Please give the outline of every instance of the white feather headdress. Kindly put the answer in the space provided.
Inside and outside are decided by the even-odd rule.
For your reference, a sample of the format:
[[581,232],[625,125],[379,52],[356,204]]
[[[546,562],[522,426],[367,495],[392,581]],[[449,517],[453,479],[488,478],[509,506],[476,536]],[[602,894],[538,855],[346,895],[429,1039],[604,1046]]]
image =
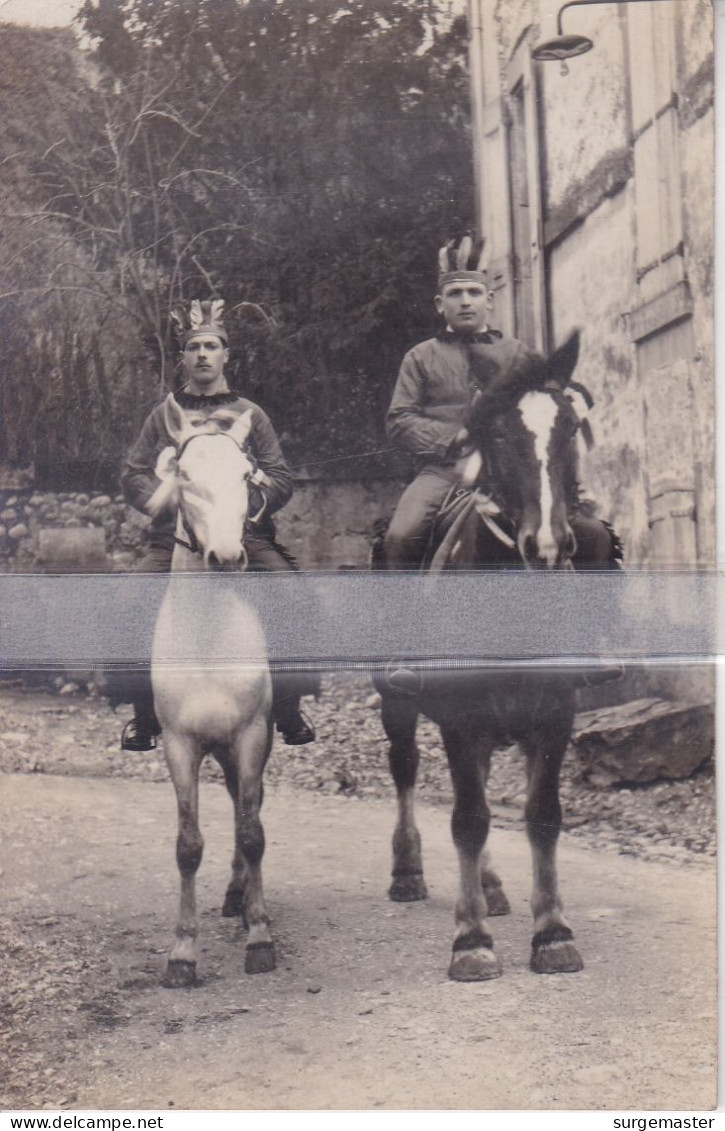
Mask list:
[[461,280],[481,282],[485,285],[486,275],[485,241],[474,237],[469,232],[458,241],[449,238],[438,254],[438,284],[439,288],[450,282]]
[[219,299],[202,301],[195,299],[190,304],[188,308],[180,304],[173,308],[170,314],[172,326],[182,348],[191,338],[200,334],[211,333],[221,338],[225,345],[228,345],[228,335],[223,323],[224,305],[224,300]]

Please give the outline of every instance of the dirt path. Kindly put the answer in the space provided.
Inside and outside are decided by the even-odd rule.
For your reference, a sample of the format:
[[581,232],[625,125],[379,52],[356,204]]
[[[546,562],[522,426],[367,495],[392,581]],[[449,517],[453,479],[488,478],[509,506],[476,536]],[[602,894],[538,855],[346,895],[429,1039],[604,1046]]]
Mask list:
[[496,982],[474,985],[451,984],[446,977],[457,872],[445,808],[420,808],[430,897],[426,904],[394,905],[386,900],[392,808],[386,803],[273,788],[267,796],[265,878],[280,963],[273,975],[246,977],[238,924],[219,917],[231,849],[231,807],[220,785],[202,787],[202,824],[207,844],[198,887],[202,921],[200,985],[193,991],[168,991],[157,985],[171,937],[176,900],[174,799],[166,783],[4,774],[0,779],[5,990],[6,1106],[152,1109],[385,1108],[706,1108],[715,1103],[715,869],[709,861],[669,866],[581,848],[564,838],[561,855],[562,888],[586,965],[582,974],[540,978],[528,972],[530,859],[523,834],[511,828],[494,832],[492,844],[513,908],[511,917],[492,921],[505,975]]

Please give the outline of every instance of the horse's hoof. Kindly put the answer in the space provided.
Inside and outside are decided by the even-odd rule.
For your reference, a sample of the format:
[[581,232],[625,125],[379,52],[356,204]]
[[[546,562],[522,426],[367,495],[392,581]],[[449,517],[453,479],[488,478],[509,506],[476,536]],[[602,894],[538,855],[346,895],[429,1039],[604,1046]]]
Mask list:
[[221,913],[223,917],[240,917],[245,920],[244,925],[246,929],[246,921],[244,907],[244,893],[238,889],[228,888],[226,892],[224,902]]
[[490,980],[501,976],[502,970],[499,960],[492,949],[482,947],[471,950],[454,951],[448,972],[448,977],[453,980],[463,982],[474,982]]
[[426,884],[422,873],[413,873],[405,875],[395,876],[389,890],[389,897],[392,901],[401,902],[409,902],[425,900],[428,895]]
[[245,963],[245,972],[250,975],[272,972],[275,968],[275,960],[274,947],[271,942],[250,943],[246,948]]
[[509,914],[511,910],[509,902],[502,888],[494,888],[486,891],[485,895],[487,906],[489,916],[501,916]]
[[165,973],[161,981],[162,986],[169,988],[186,988],[196,985],[196,963],[191,961],[181,960],[168,960],[167,967]]
[[543,974],[577,972],[583,969],[584,963],[574,944],[572,931],[566,927],[558,927],[545,931],[539,932],[533,937],[530,967],[533,972]]
[[533,972],[540,974],[549,974],[573,972],[579,972],[585,964],[573,943],[561,941],[543,945],[532,952],[530,965]]

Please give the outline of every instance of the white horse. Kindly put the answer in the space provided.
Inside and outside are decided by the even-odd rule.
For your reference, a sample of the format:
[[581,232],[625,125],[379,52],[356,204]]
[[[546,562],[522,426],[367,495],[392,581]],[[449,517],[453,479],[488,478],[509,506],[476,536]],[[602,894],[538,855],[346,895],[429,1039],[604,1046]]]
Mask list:
[[196,942],[198,930],[194,879],[202,858],[203,842],[198,823],[198,774],[204,756],[211,753],[221,765],[235,809],[235,853],[222,914],[242,916],[249,930],[244,968],[248,974],[274,970],[275,958],[260,876],[265,837],[260,818],[263,772],[272,744],[271,706],[272,694],[264,634],[258,618],[223,572],[245,570],[247,559],[242,541],[249,500],[248,483],[264,481],[243,448],[251,426],[251,412],[238,415],[223,408],[210,417],[182,410],[170,395],[165,404],[165,424],[175,446],[162,451],[155,470],[162,482],[148,505],[151,515],[175,507],[177,524],[171,576],[153,636],[152,671],[155,709],[162,728],[164,751],[178,802],[177,860],[180,873],[180,906],[175,939],[163,981],[166,986],[189,986],[196,981]]

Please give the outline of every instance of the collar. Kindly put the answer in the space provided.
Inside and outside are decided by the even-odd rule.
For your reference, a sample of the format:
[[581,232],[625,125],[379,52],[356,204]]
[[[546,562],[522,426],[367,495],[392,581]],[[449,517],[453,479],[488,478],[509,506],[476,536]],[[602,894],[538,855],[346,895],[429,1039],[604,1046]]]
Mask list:
[[226,391],[215,394],[193,394],[183,389],[174,393],[174,399],[182,408],[191,409],[200,409],[216,407],[233,403],[239,398],[239,393],[232,391]]
[[487,327],[477,332],[454,331],[447,327],[437,335],[439,341],[448,342],[455,342],[467,344],[474,343],[492,344],[503,337],[502,332],[492,328]]

